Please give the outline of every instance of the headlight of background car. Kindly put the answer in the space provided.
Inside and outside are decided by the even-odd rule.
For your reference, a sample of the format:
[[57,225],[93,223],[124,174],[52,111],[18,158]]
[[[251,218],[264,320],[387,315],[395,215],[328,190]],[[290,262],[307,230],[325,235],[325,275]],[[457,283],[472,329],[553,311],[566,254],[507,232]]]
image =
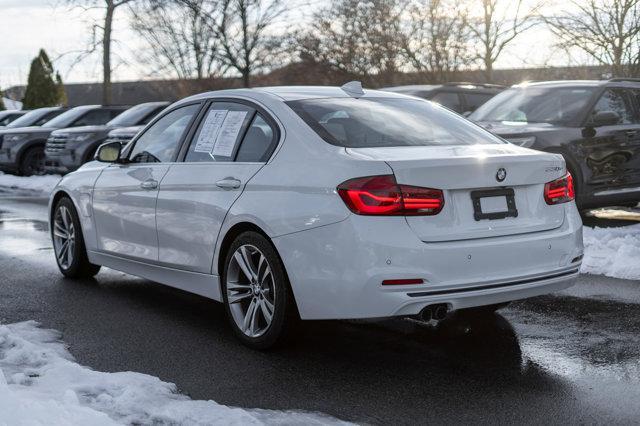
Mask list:
[[69,138],[69,141],[72,142],[83,142],[93,137],[94,135],[94,133],[85,133]]
[[531,136],[527,137],[511,138],[506,138],[507,141],[513,144],[518,145],[524,147],[528,147],[532,146],[535,142],[536,140],[535,136]]

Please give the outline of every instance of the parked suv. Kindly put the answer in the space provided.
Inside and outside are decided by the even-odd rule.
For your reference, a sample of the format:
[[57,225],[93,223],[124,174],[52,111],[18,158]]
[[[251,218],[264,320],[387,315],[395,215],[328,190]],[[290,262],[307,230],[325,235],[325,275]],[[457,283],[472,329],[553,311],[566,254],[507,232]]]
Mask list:
[[88,105],[72,108],[40,126],[25,127],[8,129],[1,132],[2,138],[2,143],[0,147],[0,170],[26,175],[39,174],[44,173],[44,148],[48,137],[55,129],[92,125],[103,124],[113,119],[127,108],[126,106],[110,106]]
[[585,208],[618,205],[636,204],[640,199],[640,80],[626,79],[613,79],[604,81],[555,81],[523,84],[512,87],[489,101],[468,117],[494,133],[515,144],[543,151],[562,154],[573,177],[578,207]]
[[110,130],[122,127],[144,125],[151,121],[158,113],[168,106],[169,102],[152,102],[137,105],[127,110],[105,124],[91,125],[57,130],[52,132],[47,141],[45,152],[45,167],[47,171],[65,173],[75,170],[85,163],[92,160],[98,146],[104,143]]
[[464,83],[447,83],[439,85],[415,85],[391,87],[382,89],[382,90],[419,97],[433,101],[446,107],[460,114],[467,114],[474,111],[490,99],[505,89],[504,86],[488,84]]
[[3,111],[0,111],[0,129],[4,128],[12,122],[27,113],[29,111],[11,110],[7,110]]

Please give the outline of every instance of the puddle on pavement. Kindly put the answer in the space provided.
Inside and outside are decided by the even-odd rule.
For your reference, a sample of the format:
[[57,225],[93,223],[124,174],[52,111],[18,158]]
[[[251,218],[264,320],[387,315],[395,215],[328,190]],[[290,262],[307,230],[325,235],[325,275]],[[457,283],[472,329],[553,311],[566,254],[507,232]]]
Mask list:
[[6,217],[6,212],[0,212],[0,251],[12,257],[28,255],[44,255],[46,251],[51,250],[51,244],[48,231],[49,227],[47,222],[38,220],[12,218]]
[[49,228],[48,223],[44,221],[23,219],[3,219],[0,215],[0,230],[13,231],[31,231],[48,232]]

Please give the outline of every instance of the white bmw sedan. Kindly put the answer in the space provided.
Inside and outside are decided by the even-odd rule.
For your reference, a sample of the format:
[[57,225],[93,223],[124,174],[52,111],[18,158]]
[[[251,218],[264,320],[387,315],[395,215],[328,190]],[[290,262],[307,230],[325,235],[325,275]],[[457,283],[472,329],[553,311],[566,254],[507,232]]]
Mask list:
[[116,142],[103,145],[92,162],[63,178],[50,198],[50,219],[55,255],[62,274],[74,278],[94,276],[102,265],[223,302],[233,329],[245,345],[264,349],[283,341],[298,320],[374,318],[404,316],[440,320],[453,310],[474,309],[489,312],[513,300],[565,289],[575,281],[582,259],[581,220],[574,203],[574,188],[562,157],[511,145],[444,108],[424,100],[385,92],[364,90],[356,83],[341,87],[286,87],[217,91],[190,97],[171,105],[123,148]]

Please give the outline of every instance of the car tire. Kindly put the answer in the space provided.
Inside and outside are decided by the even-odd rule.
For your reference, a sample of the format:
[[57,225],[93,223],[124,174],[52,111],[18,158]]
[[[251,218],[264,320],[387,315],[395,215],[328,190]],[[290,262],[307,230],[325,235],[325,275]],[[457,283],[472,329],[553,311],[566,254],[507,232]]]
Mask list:
[[41,175],[45,173],[44,164],[45,155],[43,146],[36,146],[28,149],[21,157],[18,171],[20,175],[24,176]]
[[269,240],[257,232],[249,231],[237,236],[227,251],[222,276],[222,295],[226,313],[231,326],[237,336],[246,346],[261,350],[277,347],[291,338],[297,326],[299,319],[294,298],[284,266],[275,249]]
[[53,212],[52,225],[51,233],[57,265],[61,273],[66,277],[75,279],[90,278],[96,275],[101,269],[100,265],[95,265],[89,262],[82,233],[80,221],[72,201],[65,196],[58,201]]

